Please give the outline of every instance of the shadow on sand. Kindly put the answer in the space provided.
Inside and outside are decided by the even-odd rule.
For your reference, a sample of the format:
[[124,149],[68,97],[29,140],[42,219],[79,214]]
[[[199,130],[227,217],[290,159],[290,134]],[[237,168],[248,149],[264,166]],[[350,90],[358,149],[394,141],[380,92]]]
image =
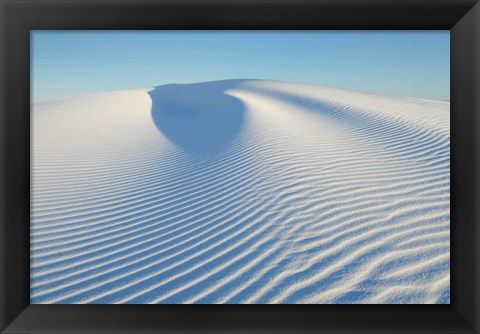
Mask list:
[[237,81],[232,80],[191,84],[170,84],[155,87],[149,94],[152,100],[152,117],[156,126],[168,139],[188,153],[209,153],[226,147],[233,139],[243,124],[245,107],[241,101],[224,93],[229,89],[235,88]]

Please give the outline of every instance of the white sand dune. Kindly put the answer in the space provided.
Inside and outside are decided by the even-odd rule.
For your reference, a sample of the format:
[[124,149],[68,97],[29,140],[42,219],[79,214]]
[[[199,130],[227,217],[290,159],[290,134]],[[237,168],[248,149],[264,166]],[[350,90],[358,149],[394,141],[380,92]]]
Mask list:
[[31,303],[449,303],[450,299],[450,142],[449,103],[378,95],[285,82],[252,80],[228,80],[205,83],[165,85],[154,88],[106,93],[41,102],[33,105],[31,229]]

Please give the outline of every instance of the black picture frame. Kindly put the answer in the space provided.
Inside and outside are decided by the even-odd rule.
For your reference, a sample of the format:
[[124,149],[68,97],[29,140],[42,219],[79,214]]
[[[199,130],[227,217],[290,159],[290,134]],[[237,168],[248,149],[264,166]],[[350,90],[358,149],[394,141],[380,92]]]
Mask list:
[[[1,154],[0,159],[1,183],[1,244],[0,333],[114,333],[118,332],[173,333],[258,333],[349,332],[422,333],[479,333],[480,321],[479,268],[480,140],[480,5],[477,0],[298,0],[227,1],[107,0],[0,0],[1,48]],[[30,136],[30,29],[138,30],[144,29],[450,29],[451,35],[451,305],[29,305]]]

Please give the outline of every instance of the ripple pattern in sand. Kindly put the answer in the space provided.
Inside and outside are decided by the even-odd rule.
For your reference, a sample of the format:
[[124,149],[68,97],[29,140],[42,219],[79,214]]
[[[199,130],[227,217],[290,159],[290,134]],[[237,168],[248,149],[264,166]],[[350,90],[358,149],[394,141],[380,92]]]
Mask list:
[[[285,82],[250,80],[229,80],[196,84],[160,86],[156,88],[89,95],[39,103],[32,106],[31,290],[31,302],[39,304],[68,303],[450,303],[450,144],[449,103],[385,96]],[[175,132],[164,124],[175,124]]]

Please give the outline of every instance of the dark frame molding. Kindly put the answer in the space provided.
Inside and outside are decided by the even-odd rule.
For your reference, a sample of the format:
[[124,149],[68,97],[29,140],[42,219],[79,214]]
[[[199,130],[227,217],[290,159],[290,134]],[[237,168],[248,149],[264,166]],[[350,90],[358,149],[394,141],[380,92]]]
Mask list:
[[[388,332],[431,333],[480,333],[479,244],[480,168],[480,3],[476,0],[246,0],[137,0],[0,0],[0,80],[0,229],[0,333],[70,333],[155,332],[159,333],[282,332],[294,333],[309,332]],[[451,293],[451,305],[443,305],[187,305],[29,305],[30,98],[30,31],[34,29],[87,29],[91,30],[136,29],[447,29],[451,31],[451,232]]]

